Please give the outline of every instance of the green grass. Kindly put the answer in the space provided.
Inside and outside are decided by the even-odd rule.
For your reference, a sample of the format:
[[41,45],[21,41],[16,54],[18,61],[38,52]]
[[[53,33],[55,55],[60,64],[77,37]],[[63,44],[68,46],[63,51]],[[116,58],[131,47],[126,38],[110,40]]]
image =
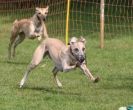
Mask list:
[[117,38],[111,39],[105,39],[105,48],[101,49],[98,47],[99,43],[98,39],[94,36],[90,37],[86,37],[87,43],[86,47],[87,55],[88,66],[93,74],[95,76],[99,76],[101,79],[99,83],[95,84],[86,78],[79,69],[66,73],[60,73],[59,77],[63,85],[63,89],[59,89],[54,83],[53,78],[51,71],[53,67],[53,63],[47,58],[33,71],[32,71],[26,84],[23,89],[19,89],[19,83],[25,71],[27,66],[31,60],[32,55],[34,51],[38,44],[38,40],[26,40],[17,48],[16,59],[9,61],[7,59],[7,47],[8,47],[10,32],[9,34],[10,25],[7,32],[0,33],[0,45],[1,43],[0,50],[0,110],[117,110],[121,106],[125,106],[133,104],[132,95],[133,97],[133,75],[132,71],[133,61],[132,62],[133,56],[133,49],[132,41],[133,43],[133,38],[131,37],[122,36]]
[[[133,71],[132,67],[133,65],[133,40],[132,33],[128,27],[131,27],[132,23],[128,22],[125,23],[125,19],[124,17],[118,19],[108,18],[105,16],[105,48],[101,50],[98,46],[99,44],[99,40],[97,37],[99,34],[99,10],[99,4],[95,7],[93,3],[82,9],[86,12],[91,14],[86,16],[86,13],[77,13],[70,13],[70,35],[80,35],[82,34],[86,36],[87,43],[86,46],[87,60],[87,64],[94,76],[98,76],[102,79],[96,84],[92,83],[79,69],[66,73],[60,73],[59,76],[64,88],[60,89],[54,84],[53,77],[51,70],[53,69],[53,65],[52,61],[47,58],[43,60],[39,67],[32,71],[26,84],[23,89],[19,89],[19,83],[28,65],[31,60],[33,53],[38,44],[38,40],[30,40],[26,39],[17,49],[16,58],[12,60],[7,60],[7,51],[9,40],[11,27],[12,23],[16,18],[19,19],[32,16],[34,12],[33,10],[15,11],[11,13],[1,13],[0,16],[1,17],[0,22],[1,27],[0,30],[0,95],[0,110],[117,110],[121,106],[127,106],[133,104]],[[63,36],[65,33],[64,28],[65,30],[65,12],[63,12],[59,16],[57,12],[54,17],[50,16],[48,18],[47,25],[48,31],[50,36]],[[107,13],[112,13],[113,16],[118,13],[120,15],[120,11],[110,7],[109,11],[106,5],[105,15],[108,15]],[[71,4],[73,9],[77,10],[77,6],[82,4]],[[53,13],[56,12],[55,7],[51,7],[50,9]],[[88,25],[84,22],[81,23],[80,19],[88,22]],[[62,8],[56,9],[59,11],[63,10],[64,4]],[[98,14],[93,17],[93,13]],[[121,13],[123,17],[126,13]],[[121,9],[121,12],[126,8]],[[75,22],[71,20],[74,18]],[[106,24],[110,24],[110,26],[106,25]],[[72,29],[77,29],[76,31]]]

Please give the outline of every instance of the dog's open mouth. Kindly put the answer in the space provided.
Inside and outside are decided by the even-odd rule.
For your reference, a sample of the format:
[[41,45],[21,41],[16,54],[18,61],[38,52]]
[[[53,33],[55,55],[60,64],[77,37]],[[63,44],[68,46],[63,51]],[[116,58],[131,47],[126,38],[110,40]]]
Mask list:
[[46,18],[43,18],[43,21],[46,21]]
[[81,63],[81,64],[85,61],[84,57],[83,59],[79,59],[79,63]]
[[82,63],[86,60],[80,60],[80,63]]
[[46,17],[43,17],[43,21],[46,21]]
[[76,58],[79,63],[82,64],[85,60],[85,58],[83,57],[79,58]]
[[79,67],[81,67],[79,66],[83,64],[82,63],[86,60],[78,60],[76,66]]

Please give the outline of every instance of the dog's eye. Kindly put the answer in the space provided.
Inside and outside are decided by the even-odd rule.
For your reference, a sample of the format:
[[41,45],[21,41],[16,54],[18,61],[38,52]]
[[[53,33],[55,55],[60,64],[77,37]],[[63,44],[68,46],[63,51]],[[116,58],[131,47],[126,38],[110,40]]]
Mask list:
[[81,49],[84,51],[85,51],[85,48]]
[[75,48],[74,51],[77,52],[80,50],[77,48]]
[[48,12],[45,12],[45,14],[48,14]]
[[42,13],[37,13],[40,14]]

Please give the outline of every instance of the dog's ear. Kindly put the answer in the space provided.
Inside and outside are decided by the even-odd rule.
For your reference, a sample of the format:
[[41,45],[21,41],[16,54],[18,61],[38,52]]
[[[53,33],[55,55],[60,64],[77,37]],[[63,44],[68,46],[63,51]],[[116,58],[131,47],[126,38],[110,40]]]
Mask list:
[[85,45],[86,41],[84,37],[83,39],[82,35],[79,39],[79,41],[84,43]]
[[36,6],[36,10],[39,10],[41,8],[37,7]]
[[75,43],[75,41],[76,43],[78,39],[76,37],[72,37],[70,40],[70,43],[69,44],[71,45]]
[[34,8],[36,9],[36,12],[40,11],[40,8],[38,7]]
[[46,6],[46,9],[49,9],[49,6]]

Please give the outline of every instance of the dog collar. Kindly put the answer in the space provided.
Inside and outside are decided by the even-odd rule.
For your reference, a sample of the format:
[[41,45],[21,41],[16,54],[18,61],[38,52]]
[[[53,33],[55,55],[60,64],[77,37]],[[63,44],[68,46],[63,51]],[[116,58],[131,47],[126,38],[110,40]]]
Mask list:
[[72,51],[71,46],[70,48],[70,52],[73,57],[74,55]]
[[71,47],[70,48],[70,53],[73,58],[78,61],[78,60],[73,53]]

